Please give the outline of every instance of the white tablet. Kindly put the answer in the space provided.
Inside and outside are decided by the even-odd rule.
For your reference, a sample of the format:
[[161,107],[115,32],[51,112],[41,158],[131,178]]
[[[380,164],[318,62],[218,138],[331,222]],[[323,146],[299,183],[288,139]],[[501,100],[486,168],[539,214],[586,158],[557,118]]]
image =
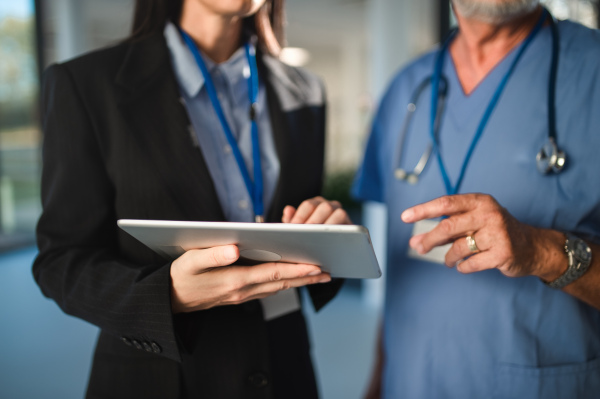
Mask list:
[[356,225],[327,225],[305,224],[260,223],[206,222],[170,221],[122,219],[118,221],[119,227],[167,259],[173,260],[188,250],[206,248],[222,245],[235,244],[239,247],[241,257],[252,261],[267,262],[276,261],[292,263],[305,263],[319,265],[325,271],[338,278],[377,278],[382,275],[371,243],[368,231],[365,227]]

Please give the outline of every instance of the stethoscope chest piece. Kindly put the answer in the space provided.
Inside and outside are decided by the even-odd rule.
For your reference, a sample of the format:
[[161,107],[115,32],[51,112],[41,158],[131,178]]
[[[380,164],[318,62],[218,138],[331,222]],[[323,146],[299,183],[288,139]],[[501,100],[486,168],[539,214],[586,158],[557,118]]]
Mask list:
[[547,174],[551,172],[558,173],[564,168],[566,161],[566,154],[562,151],[559,150],[556,144],[552,138],[540,149],[540,150],[536,156],[536,161],[539,172],[543,174]]

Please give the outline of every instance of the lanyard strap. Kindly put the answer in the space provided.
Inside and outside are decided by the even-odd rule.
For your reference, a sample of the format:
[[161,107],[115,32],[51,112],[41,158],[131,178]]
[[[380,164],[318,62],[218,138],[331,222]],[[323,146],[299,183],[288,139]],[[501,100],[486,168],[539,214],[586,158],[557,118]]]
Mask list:
[[454,187],[451,183],[441,156],[437,140],[438,136],[436,133],[439,127],[439,123],[436,125],[438,102],[438,91],[442,72],[444,57],[454,34],[448,38],[438,53],[435,66],[434,74],[432,80],[432,94],[430,124],[430,133],[439,166],[448,195],[452,195],[458,193],[461,184],[467,167],[475,147],[480,138],[501,95],[520,58],[533,39],[540,30],[548,14],[547,10],[544,8],[541,16],[533,29],[522,44],[515,58],[494,93],[485,111],[469,147],[466,155],[463,161],[457,181]]
[[244,46],[247,59],[250,71],[250,75],[247,79],[248,85],[248,95],[250,103],[249,116],[251,124],[251,133],[253,168],[253,180],[250,179],[250,175],[236,140],[226,119],[217,94],[214,84],[203,59],[196,45],[188,34],[179,28],[180,33],[191,52],[204,78],[204,83],[211,102],[219,120],[245,183],[248,193],[252,200],[254,213],[256,222],[264,222],[263,183],[259,140],[257,122],[256,124],[257,101],[259,86],[259,82],[255,48],[247,43]]

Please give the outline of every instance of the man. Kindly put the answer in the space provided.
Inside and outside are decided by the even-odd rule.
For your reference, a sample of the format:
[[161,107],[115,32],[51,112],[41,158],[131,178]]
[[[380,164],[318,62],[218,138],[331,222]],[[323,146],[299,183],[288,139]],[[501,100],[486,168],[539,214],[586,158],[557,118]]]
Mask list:
[[[353,192],[358,198],[386,203],[389,213],[387,286],[381,349],[369,396],[393,398],[598,398],[600,391],[600,205],[600,33],[568,21],[556,22],[557,40],[553,40],[551,16],[534,0],[453,0],[459,28],[443,47],[414,61],[395,77],[381,103]],[[421,173],[414,167],[433,141],[433,152]],[[422,81],[425,85],[416,104],[410,104]],[[548,131],[555,122],[557,131],[553,146]],[[556,44],[557,63],[551,59]],[[558,73],[552,80],[553,63]],[[542,145],[546,150],[535,158]],[[556,80],[554,102],[551,94]]]

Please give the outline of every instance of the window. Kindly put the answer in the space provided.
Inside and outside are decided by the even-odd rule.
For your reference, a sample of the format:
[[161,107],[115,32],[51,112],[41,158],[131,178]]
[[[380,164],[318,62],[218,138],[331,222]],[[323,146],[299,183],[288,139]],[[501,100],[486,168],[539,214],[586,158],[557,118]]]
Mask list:
[[13,0],[0,2],[0,70],[0,250],[33,242],[33,233],[40,210],[39,189],[40,162],[39,149],[40,138],[38,96],[39,98],[39,82],[36,39],[35,5],[33,0]]
[[592,28],[599,28],[599,8],[600,4],[599,0],[543,0],[542,2],[556,18],[561,20],[568,19],[579,22],[582,24]]

